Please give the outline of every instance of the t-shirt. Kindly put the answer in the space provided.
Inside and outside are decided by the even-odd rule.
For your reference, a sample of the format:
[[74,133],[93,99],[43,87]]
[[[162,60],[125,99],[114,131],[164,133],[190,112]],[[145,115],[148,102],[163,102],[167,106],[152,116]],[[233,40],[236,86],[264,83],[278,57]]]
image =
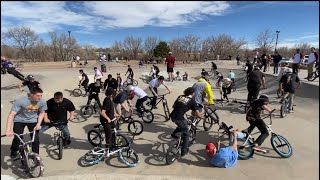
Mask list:
[[235,73],[234,72],[230,72],[228,76],[229,79],[235,79]]
[[37,102],[33,101],[30,101],[27,95],[16,100],[11,109],[11,111],[16,112],[16,114],[13,121],[15,122],[30,123],[37,123],[38,121],[38,117],[40,112],[45,112],[43,111],[47,110],[47,105],[45,100],[43,99],[39,99],[41,100]]
[[[106,97],[103,102],[102,106],[102,110],[105,110],[106,114],[111,120],[114,119],[114,106],[112,100],[110,98]],[[100,120],[102,121],[104,121],[102,120],[107,121],[105,118],[100,115]]]
[[203,100],[203,96],[204,94],[205,88],[207,84],[206,82],[197,82],[193,85],[192,89],[193,88],[195,94],[194,99],[195,97],[195,102],[198,104],[202,104]]
[[138,100],[139,99],[143,98],[148,95],[140,88],[136,86],[136,88],[135,86],[133,92],[136,93],[134,94],[138,96]]
[[84,73],[82,73],[82,77],[84,77],[85,78],[83,82],[89,82],[88,76]]
[[315,52],[311,52],[309,55],[308,60],[308,64],[312,64],[313,63],[317,60],[318,60],[318,54]]
[[293,63],[296,64],[300,63],[300,62],[303,57],[302,53],[295,53],[293,57]]
[[97,69],[95,72],[95,78],[97,79],[101,79],[103,76],[100,70]]
[[113,102],[117,104],[121,104],[126,100],[128,99],[128,92],[127,91],[123,91],[118,94],[116,96],[113,100]]
[[300,82],[300,79],[299,78],[296,74],[292,73],[287,73],[281,77],[280,82],[283,83],[283,88],[285,92],[295,93],[295,84],[296,82]]
[[40,87],[39,86],[40,83],[37,81],[29,82],[31,81],[26,80],[22,82],[22,85],[25,86],[26,85],[31,92],[31,88],[32,89],[36,87]]
[[95,83],[91,83],[88,87],[88,92],[91,94],[95,93],[96,94],[100,93],[100,86],[95,86]]
[[104,83],[104,89],[106,89],[106,87],[113,87],[111,88],[116,89],[118,85],[117,80],[114,78],[113,77],[110,81],[110,79],[106,79]]
[[278,54],[279,55],[274,55],[273,57],[273,61],[276,65],[277,64],[282,60],[282,57]]
[[230,87],[230,86],[232,82],[232,80],[228,78],[225,78],[221,80],[221,85],[223,88],[227,88]]
[[[154,88],[154,87],[158,87],[162,84],[160,84],[158,79],[154,79],[149,82],[149,87]],[[164,84],[164,83],[165,82],[161,83]]]
[[217,69],[217,65],[213,62],[212,63],[212,67],[215,71]]
[[261,86],[262,82],[262,78],[266,76],[259,70],[253,70],[250,74],[249,72],[248,79],[248,86]]
[[247,73],[252,72],[253,68],[253,64],[251,63],[246,63],[246,65],[248,68],[247,69]]
[[133,76],[133,72],[132,68],[128,68],[127,72],[129,72],[129,75]]
[[158,74],[159,73],[159,69],[158,66],[154,66],[155,73]]
[[194,99],[190,96],[180,95],[176,100],[174,103],[174,108],[170,115],[170,117],[174,120],[184,120],[184,114],[191,109],[191,110],[195,110],[197,109],[197,105]]
[[227,146],[229,147],[221,148],[210,160],[210,164],[216,167],[225,168],[227,168],[235,166],[237,163],[238,154],[237,150],[233,150],[231,146]]
[[175,59],[176,61],[175,57],[170,55],[171,56],[166,57],[167,68],[173,68],[175,63]]
[[48,115],[49,120],[55,122],[68,122],[67,112],[75,111],[75,107],[73,103],[68,99],[67,98],[63,98],[63,101],[60,103],[55,103],[54,98],[52,98],[47,101],[47,105],[48,109],[47,108],[46,112]]

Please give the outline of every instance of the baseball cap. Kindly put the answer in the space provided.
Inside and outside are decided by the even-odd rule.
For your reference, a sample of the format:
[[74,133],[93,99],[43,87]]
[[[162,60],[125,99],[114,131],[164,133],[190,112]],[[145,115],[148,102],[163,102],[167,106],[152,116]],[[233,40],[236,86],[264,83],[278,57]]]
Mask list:
[[207,153],[212,153],[215,148],[215,145],[212,143],[208,143],[206,146]]

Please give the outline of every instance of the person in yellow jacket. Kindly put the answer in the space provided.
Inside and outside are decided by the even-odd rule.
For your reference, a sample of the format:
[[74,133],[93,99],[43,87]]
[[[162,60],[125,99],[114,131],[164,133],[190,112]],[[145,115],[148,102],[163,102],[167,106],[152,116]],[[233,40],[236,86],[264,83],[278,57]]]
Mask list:
[[205,96],[207,97],[209,106],[214,104],[213,97],[214,97],[213,94],[211,86],[209,82],[209,76],[207,75],[204,76],[203,76],[193,85],[194,93],[195,91],[195,95],[194,97],[197,104],[202,110],[203,104],[203,103]]

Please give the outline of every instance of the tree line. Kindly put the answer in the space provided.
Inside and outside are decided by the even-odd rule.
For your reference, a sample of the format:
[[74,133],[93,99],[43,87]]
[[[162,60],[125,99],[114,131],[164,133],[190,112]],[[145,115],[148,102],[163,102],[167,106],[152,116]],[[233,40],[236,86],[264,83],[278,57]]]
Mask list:
[[[275,34],[271,30],[267,29],[259,33],[255,39],[255,44],[257,48],[253,49],[249,49],[244,38],[237,39],[225,34],[213,35],[203,39],[195,35],[186,35],[185,37],[175,38],[168,42],[159,39],[155,37],[147,37],[143,39],[139,37],[128,36],[122,41],[114,41],[111,47],[103,48],[98,48],[92,45],[86,44],[80,44],[74,36],[69,37],[67,33],[49,32],[50,42],[44,42],[30,27],[16,27],[9,29],[1,34],[1,55],[6,56],[11,59],[20,59],[31,62],[56,61],[67,61],[71,60],[73,56],[79,55],[82,60],[97,60],[100,54],[110,54],[113,58],[117,57],[120,59],[126,57],[130,59],[142,59],[147,60],[151,58],[162,58],[166,56],[169,51],[172,51],[177,60],[198,61],[202,61],[205,59],[216,59],[218,54],[220,59],[225,59],[234,58],[239,55],[243,60],[247,57],[252,58],[256,51],[260,53],[273,54],[275,45]],[[306,42],[301,44],[296,44],[293,48],[283,47],[277,48],[277,52],[284,57],[292,57],[296,49],[299,47],[302,53],[308,53],[311,45]]]

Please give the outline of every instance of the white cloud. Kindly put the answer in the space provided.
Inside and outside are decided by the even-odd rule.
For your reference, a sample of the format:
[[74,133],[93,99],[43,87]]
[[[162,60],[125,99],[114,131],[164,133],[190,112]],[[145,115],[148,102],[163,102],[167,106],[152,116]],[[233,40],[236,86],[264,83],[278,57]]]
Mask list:
[[18,22],[11,26],[19,26],[24,25],[29,27],[38,33],[44,33],[50,31],[56,30],[66,25],[81,29],[83,31],[91,31],[99,29],[120,28],[141,27],[149,25],[154,26],[173,26],[189,24],[203,19],[205,16],[212,15],[218,16],[223,14],[231,6],[226,2],[212,2],[190,1],[186,2],[162,1],[147,2],[143,1],[133,2],[124,1],[120,2],[77,2],[77,4],[72,4],[72,6],[77,6],[77,8],[72,10],[71,6],[64,2],[54,2],[50,1],[46,2],[23,2],[19,1],[11,2],[5,2],[1,1],[1,20],[8,24],[11,21]]
[[290,38],[283,40],[286,42],[295,42],[307,39],[311,39],[316,40],[314,39],[319,39],[319,34],[315,35],[307,35],[295,38]]

